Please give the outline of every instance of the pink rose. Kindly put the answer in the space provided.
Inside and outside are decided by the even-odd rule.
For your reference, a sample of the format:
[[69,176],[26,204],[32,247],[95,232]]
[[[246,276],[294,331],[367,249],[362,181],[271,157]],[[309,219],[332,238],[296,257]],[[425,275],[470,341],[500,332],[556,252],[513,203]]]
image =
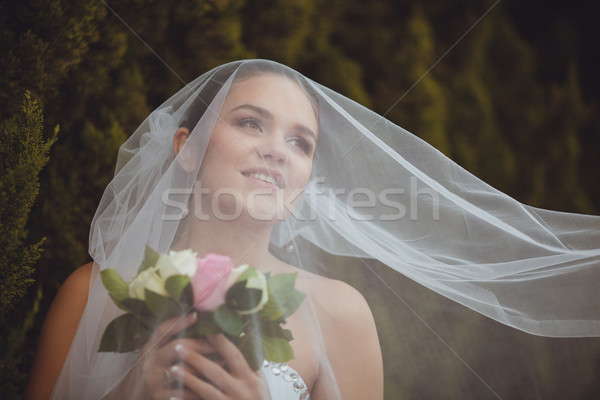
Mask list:
[[191,283],[193,290],[195,308],[201,311],[214,311],[221,305],[225,303],[225,295],[231,284],[228,279],[233,267],[232,261],[229,257],[211,253],[202,259],[197,259],[197,267],[195,275],[191,278]]

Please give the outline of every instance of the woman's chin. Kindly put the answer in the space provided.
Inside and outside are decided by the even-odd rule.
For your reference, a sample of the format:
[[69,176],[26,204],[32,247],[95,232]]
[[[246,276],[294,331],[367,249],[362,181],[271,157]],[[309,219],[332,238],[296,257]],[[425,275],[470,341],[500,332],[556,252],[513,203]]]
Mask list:
[[285,220],[290,214],[289,212],[271,205],[272,206],[265,206],[239,209],[235,210],[217,210],[217,212],[206,212],[199,216],[198,220],[207,222],[214,221],[226,222],[235,224],[250,225],[254,225],[258,227],[273,226]]
[[247,210],[246,218],[248,218],[250,222],[262,225],[269,225],[273,226],[285,220],[289,214],[283,210],[274,207],[262,208],[258,208]]

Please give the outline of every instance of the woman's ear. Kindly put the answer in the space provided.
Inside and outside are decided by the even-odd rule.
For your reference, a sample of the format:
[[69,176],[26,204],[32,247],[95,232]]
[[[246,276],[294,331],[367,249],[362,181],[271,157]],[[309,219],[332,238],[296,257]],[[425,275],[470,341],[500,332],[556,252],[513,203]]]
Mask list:
[[188,128],[184,127],[180,127],[176,132],[174,136],[173,142],[173,146],[175,154],[176,155],[178,155],[181,149],[187,140],[190,135],[190,131]]
[[173,143],[173,147],[176,158],[179,164],[186,172],[191,173],[198,168],[196,154],[190,146],[189,146],[182,152],[183,147],[190,135],[190,130],[185,127],[180,127],[176,132],[174,136]]

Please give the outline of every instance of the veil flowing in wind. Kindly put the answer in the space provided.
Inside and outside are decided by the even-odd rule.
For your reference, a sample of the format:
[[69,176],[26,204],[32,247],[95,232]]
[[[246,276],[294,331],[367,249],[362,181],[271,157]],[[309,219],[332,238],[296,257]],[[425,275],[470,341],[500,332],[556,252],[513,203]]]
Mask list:
[[[222,65],[195,79],[151,113],[120,149],[115,175],[102,197],[90,231],[90,254],[99,269],[115,268],[127,281],[133,278],[143,258],[145,245],[164,253],[175,247],[193,220],[200,220],[203,214],[197,203],[203,182],[198,179],[210,140],[228,96],[237,83],[261,74],[282,75],[296,83],[307,94],[318,120],[318,138],[309,184],[291,199],[280,199],[286,212],[271,233],[271,253],[306,272],[347,281],[367,299],[377,322],[386,376],[415,376],[427,373],[424,365],[439,364],[448,372],[443,376],[427,378],[447,384],[466,370],[491,398],[500,398],[487,376],[476,370],[477,353],[502,357],[512,344],[502,338],[516,330],[535,335],[564,338],[600,336],[600,291],[596,288],[600,275],[600,217],[544,210],[524,205],[478,179],[419,138],[364,107],[282,65],[266,60],[245,60]],[[138,353],[98,353],[99,340],[108,323],[122,313],[111,301],[99,278],[92,281],[87,306],[52,398],[96,399],[112,389],[135,362]],[[319,323],[308,326],[322,370],[332,368]],[[453,326],[485,332],[487,349],[478,343],[467,343],[469,335],[443,335]],[[173,153],[173,136],[180,127],[188,127],[191,133],[180,154]],[[222,220],[237,218],[236,209],[223,211]],[[465,307],[476,312],[471,320],[462,319]],[[429,338],[431,345],[416,345],[418,337]],[[460,382],[457,390],[474,390],[469,384]],[[316,312],[309,295],[305,307]],[[468,348],[467,354],[460,354],[454,348]],[[193,249],[203,255],[211,249]]]

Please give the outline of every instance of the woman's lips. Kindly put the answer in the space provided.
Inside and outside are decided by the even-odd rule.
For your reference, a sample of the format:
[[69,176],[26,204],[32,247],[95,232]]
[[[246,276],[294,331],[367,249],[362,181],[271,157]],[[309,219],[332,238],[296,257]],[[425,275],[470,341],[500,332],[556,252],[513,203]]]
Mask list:
[[285,185],[284,183],[283,176],[277,171],[269,170],[271,171],[261,170],[250,170],[242,172],[243,175],[253,180],[258,181],[258,183],[267,184],[275,187],[278,189],[283,189]]

